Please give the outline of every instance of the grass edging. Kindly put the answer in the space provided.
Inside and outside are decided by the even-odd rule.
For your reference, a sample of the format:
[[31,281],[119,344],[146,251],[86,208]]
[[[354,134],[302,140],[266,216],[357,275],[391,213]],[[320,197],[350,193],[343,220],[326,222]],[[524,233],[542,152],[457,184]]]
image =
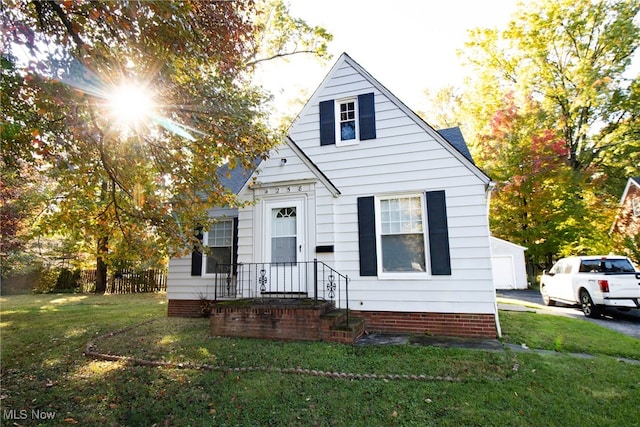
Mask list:
[[280,368],[260,366],[256,367],[234,367],[186,362],[178,362],[151,360],[121,355],[117,355],[95,351],[96,347],[95,341],[104,339],[122,334],[128,331],[153,322],[159,319],[151,319],[144,322],[115,331],[104,334],[88,342],[85,347],[84,355],[98,360],[111,361],[117,361],[136,366],[159,367],[174,369],[188,369],[213,371],[227,373],[260,372],[305,375],[328,378],[352,380],[377,380],[396,381],[400,380],[419,381],[432,381],[461,382],[460,378],[448,376],[436,376],[421,374],[359,374],[339,372],[332,372],[298,367],[294,368]]

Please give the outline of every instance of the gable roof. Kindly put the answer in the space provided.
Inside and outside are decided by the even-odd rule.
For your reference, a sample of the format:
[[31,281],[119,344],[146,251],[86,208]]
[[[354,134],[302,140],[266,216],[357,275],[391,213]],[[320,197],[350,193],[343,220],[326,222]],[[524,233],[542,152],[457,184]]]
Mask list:
[[498,243],[510,247],[523,250],[524,251],[528,250],[528,248],[514,243],[503,239],[498,238],[494,236],[490,236],[490,241],[493,243]]
[[620,218],[620,215],[631,186],[634,185],[640,188],[640,177],[630,177],[627,182],[619,202],[618,210],[609,231],[610,236],[613,233]]
[[[262,157],[258,157],[253,161],[253,166],[250,170],[240,166],[233,168],[229,168],[228,163],[221,166],[217,171],[218,178],[224,187],[228,189],[234,194],[238,194],[244,187],[263,161]],[[287,136],[284,141],[291,149],[309,169],[326,187],[335,198],[342,193],[339,190],[331,181],[291,138]]]
[[[343,53],[336,62],[293,121],[290,127],[297,121],[316,99],[320,90],[331,77],[334,71],[339,68],[342,63],[346,62],[355,69],[377,89],[429,134],[454,156],[458,159],[483,181],[488,184],[491,180],[485,173],[476,166],[460,128],[454,127],[436,130],[421,118],[380,83],[347,54]],[[254,166],[250,170],[239,166],[230,170],[227,163],[218,169],[218,177],[221,183],[233,193],[238,194],[244,187],[263,160],[259,157],[254,160]],[[286,136],[284,141],[302,161],[331,192],[335,196],[341,194],[339,190],[290,137]],[[640,177],[636,177],[636,182],[640,187]]]
[[640,177],[630,177],[628,180],[624,190],[619,203],[621,207],[625,200],[631,186],[632,185],[634,185],[640,188]]
[[341,193],[339,190],[324,173],[288,135],[285,140],[287,144],[292,150],[310,170],[325,186],[329,190],[331,194],[335,197],[339,196]]
[[443,129],[436,131],[443,137],[455,148],[468,159],[475,164],[472,157],[465,140],[459,127],[453,127],[449,128]]
[[228,189],[234,194],[238,194],[250,178],[253,173],[262,161],[262,157],[258,157],[254,160],[252,169],[247,169],[239,165],[233,169],[229,167],[228,163],[221,166],[217,171],[217,175],[219,180],[224,187]]
[[[317,99],[320,95],[321,91],[333,77],[337,70],[341,68],[344,63],[346,63],[353,68],[376,89],[385,96],[437,142],[454,156],[476,176],[487,185],[491,182],[491,178],[475,165],[465,144],[459,148],[437,131],[407,106],[346,53],[342,53],[339,58],[316,89],[305,105],[293,121],[290,128],[294,125],[297,120],[306,115],[307,111],[317,103]],[[454,136],[455,131],[445,132],[449,137]],[[457,141],[458,139],[454,137],[452,138]],[[464,154],[465,150],[469,155]]]

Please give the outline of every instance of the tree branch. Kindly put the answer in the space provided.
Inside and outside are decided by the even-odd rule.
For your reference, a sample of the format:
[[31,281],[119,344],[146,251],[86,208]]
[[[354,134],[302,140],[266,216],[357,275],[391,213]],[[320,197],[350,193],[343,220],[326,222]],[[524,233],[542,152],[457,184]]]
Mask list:
[[[77,32],[73,28],[72,24],[67,17],[67,16],[58,3],[54,0],[49,0],[45,3],[49,4],[54,13],[57,15],[67,30],[68,33],[72,38],[80,50],[83,48],[85,44],[82,40]],[[38,10],[38,7],[35,8]]]
[[247,67],[251,67],[259,63],[268,61],[280,58],[291,56],[298,54],[314,54],[317,52],[314,50],[301,50],[299,51],[280,53],[268,57],[254,60],[247,63]]

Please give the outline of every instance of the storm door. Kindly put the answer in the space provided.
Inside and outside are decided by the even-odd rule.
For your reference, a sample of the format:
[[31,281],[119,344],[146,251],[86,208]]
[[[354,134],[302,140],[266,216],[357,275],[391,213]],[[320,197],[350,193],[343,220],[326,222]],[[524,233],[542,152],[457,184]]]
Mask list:
[[271,262],[278,263],[297,263],[298,242],[297,228],[297,210],[295,206],[289,207],[273,208],[271,210],[272,231],[271,238]]
[[294,200],[268,203],[266,211],[267,231],[265,244],[266,262],[270,263],[269,268],[265,269],[265,278],[262,293],[267,292],[276,295],[287,295],[306,294],[306,264],[299,264],[304,261],[304,252],[303,205],[301,201]]

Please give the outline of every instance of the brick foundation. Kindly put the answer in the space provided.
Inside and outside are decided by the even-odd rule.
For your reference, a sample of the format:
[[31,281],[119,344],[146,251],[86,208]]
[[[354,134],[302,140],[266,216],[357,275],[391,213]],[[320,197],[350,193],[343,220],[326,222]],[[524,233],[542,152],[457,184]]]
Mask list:
[[366,319],[366,331],[371,332],[404,333],[415,334],[426,334],[438,336],[448,336],[482,338],[496,338],[497,334],[494,314],[467,314],[451,313],[391,312],[351,311],[351,315]]
[[[331,323],[324,324],[320,317],[330,310],[311,307],[279,307],[235,308],[231,306],[214,305],[211,314],[211,335],[282,339],[287,340],[326,340],[348,342],[352,339],[350,333],[339,331],[330,331]],[[443,336],[450,336],[480,338],[496,338],[497,334],[494,315],[486,314],[379,312],[351,310],[350,316],[365,319],[367,332],[398,333]],[[201,300],[168,300],[168,317],[203,317]]]
[[168,299],[168,317],[203,317],[202,306],[203,308],[203,301],[199,300],[182,300]]

